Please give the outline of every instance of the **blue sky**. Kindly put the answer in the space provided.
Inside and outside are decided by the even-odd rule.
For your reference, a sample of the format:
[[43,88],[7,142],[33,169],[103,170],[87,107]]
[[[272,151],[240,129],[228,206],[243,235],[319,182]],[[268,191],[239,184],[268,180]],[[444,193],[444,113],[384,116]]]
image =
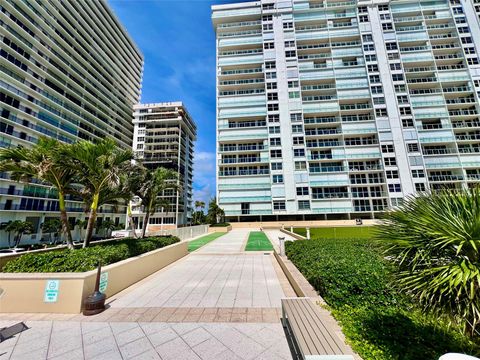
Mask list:
[[215,35],[210,18],[211,14],[210,5],[215,4],[231,3],[236,1],[182,0],[108,0],[109,4],[144,55],[144,67],[141,102],[146,103],[170,101],[183,101],[197,125],[198,133],[195,155],[194,190],[194,200],[206,201],[215,194]]

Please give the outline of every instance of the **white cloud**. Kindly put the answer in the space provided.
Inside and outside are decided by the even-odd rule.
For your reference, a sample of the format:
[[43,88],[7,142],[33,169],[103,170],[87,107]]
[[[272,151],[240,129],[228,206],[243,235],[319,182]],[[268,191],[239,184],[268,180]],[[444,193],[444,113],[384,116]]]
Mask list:
[[211,152],[200,151],[195,153],[193,178],[194,182],[194,189],[193,194],[194,201],[204,201],[207,205],[210,199],[215,196],[215,153]]

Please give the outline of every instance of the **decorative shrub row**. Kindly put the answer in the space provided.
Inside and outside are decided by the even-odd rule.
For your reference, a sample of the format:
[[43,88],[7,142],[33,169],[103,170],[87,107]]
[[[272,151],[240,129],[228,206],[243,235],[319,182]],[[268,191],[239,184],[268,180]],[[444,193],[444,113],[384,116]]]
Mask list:
[[333,314],[340,322],[347,338],[352,346],[364,360],[387,360],[400,359],[404,360],[435,359],[448,352],[463,352],[475,355],[480,354],[480,346],[473,343],[457,329],[449,328],[446,321],[423,314],[409,299],[398,292],[393,283],[392,276],[395,269],[382,258],[382,251],[372,240],[362,239],[341,239],[337,238],[286,242],[286,254],[325,300],[331,309]]
[[178,238],[171,236],[164,236],[162,237],[152,237],[140,239],[129,238],[103,244],[98,244],[85,248],[73,250],[64,249],[64,250],[40,253],[29,253],[22,256],[9,262],[4,266],[3,271],[13,273],[24,272],[28,273],[37,272],[82,272],[92,270],[96,268],[99,262],[104,266],[110,264],[179,242]]

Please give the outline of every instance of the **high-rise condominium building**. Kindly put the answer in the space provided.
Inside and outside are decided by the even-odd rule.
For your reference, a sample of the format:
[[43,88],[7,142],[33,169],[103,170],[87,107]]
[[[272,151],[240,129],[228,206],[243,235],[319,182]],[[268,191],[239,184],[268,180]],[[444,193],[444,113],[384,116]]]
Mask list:
[[361,217],[373,217],[388,208],[400,204],[406,196],[421,191],[445,188],[456,189],[474,186],[480,182],[480,124],[479,105],[480,83],[480,0],[357,0],[264,0],[213,7],[212,17],[217,36],[217,199],[230,220],[301,218],[311,219]]
[[[162,196],[168,200],[170,207],[157,209],[156,213],[150,217],[148,227],[150,231],[165,229],[190,224],[192,219],[193,166],[194,150],[194,143],[196,139],[196,125],[182,102],[167,102],[163,103],[143,104],[134,105],[134,132],[133,149],[137,159],[150,169],[162,167],[178,172],[179,178],[180,192],[171,189],[165,190]],[[134,202],[132,208],[133,219],[139,229],[143,227],[143,209],[138,202]]]
[[[108,137],[114,138],[122,148],[131,148],[133,135],[132,108],[139,100],[143,61],[143,56],[104,1],[75,1],[5,0],[0,2],[0,76],[0,147],[30,146],[36,143],[41,136],[56,138],[64,142],[71,143],[81,139],[96,140]],[[49,218],[59,216],[57,195],[50,187],[37,182],[26,184],[11,181],[6,173],[0,173],[0,223],[12,220],[27,220],[35,225],[37,232],[40,224]],[[117,222],[124,222],[125,206],[116,207],[104,205],[99,216],[99,222],[107,218]],[[66,200],[71,223],[85,216],[82,202],[70,196]]]

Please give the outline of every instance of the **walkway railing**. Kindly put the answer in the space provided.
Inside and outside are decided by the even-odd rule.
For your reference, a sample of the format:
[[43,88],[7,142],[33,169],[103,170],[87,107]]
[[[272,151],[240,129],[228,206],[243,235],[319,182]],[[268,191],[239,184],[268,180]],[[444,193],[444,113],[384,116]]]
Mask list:
[[149,232],[149,235],[172,235],[177,237],[181,240],[184,240],[199,236],[208,233],[209,225],[199,225],[195,226],[185,227],[174,229],[167,229],[159,231]]

